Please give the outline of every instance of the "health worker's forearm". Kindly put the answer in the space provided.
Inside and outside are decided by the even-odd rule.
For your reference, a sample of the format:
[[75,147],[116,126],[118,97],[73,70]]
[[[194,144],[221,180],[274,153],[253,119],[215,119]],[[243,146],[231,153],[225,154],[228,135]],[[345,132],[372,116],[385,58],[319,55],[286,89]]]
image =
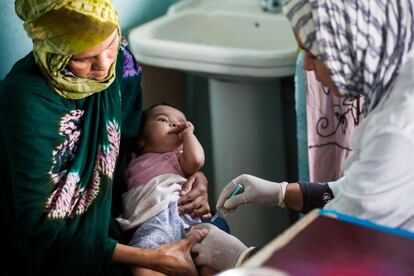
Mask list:
[[303,194],[299,184],[297,183],[289,183],[287,186],[285,195],[284,200],[284,202],[287,207],[292,209],[296,211],[301,211],[303,208]]

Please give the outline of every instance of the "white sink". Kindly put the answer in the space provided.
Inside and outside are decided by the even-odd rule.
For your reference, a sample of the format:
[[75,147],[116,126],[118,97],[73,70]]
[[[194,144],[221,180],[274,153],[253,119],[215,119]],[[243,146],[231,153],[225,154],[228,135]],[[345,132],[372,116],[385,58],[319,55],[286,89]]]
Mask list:
[[212,75],[269,78],[293,75],[296,56],[296,43],[288,21],[283,14],[272,14],[263,12],[258,8],[255,0],[249,0],[255,8],[244,5],[233,5],[231,9],[224,5],[225,1],[221,3],[222,9],[212,6],[210,1],[200,1],[211,5],[197,6],[182,5],[199,1],[185,1],[172,7],[166,15],[131,30],[129,37],[132,52],[139,61],[145,64],[194,72],[200,72]]

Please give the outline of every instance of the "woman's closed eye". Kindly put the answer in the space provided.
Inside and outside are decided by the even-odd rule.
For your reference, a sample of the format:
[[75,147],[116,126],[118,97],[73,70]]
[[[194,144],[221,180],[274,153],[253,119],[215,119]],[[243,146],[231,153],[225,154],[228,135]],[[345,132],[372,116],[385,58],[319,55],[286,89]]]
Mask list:
[[75,62],[80,63],[84,63],[88,61],[90,59],[86,57],[84,58],[72,58],[72,61]]

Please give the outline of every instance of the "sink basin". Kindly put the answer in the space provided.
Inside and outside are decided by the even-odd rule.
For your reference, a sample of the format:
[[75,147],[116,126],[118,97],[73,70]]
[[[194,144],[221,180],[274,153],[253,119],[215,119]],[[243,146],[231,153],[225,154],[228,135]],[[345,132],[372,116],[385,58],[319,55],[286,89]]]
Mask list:
[[[266,78],[270,78],[293,75],[295,66],[296,54],[296,43],[288,21],[283,14],[270,14],[257,9],[218,9],[207,6],[199,8],[192,8],[172,9],[166,15],[131,30],[129,37],[132,52],[139,61],[145,64],[194,72],[198,72],[215,75]],[[253,4],[253,0],[248,0]],[[205,3],[210,1],[201,1]]]

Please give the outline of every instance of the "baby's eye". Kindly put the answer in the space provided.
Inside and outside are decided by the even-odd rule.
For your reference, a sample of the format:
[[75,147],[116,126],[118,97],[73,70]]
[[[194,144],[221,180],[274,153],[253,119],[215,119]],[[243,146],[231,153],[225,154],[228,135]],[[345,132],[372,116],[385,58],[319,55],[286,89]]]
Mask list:
[[159,122],[168,123],[168,119],[161,117],[159,118],[158,119]]

